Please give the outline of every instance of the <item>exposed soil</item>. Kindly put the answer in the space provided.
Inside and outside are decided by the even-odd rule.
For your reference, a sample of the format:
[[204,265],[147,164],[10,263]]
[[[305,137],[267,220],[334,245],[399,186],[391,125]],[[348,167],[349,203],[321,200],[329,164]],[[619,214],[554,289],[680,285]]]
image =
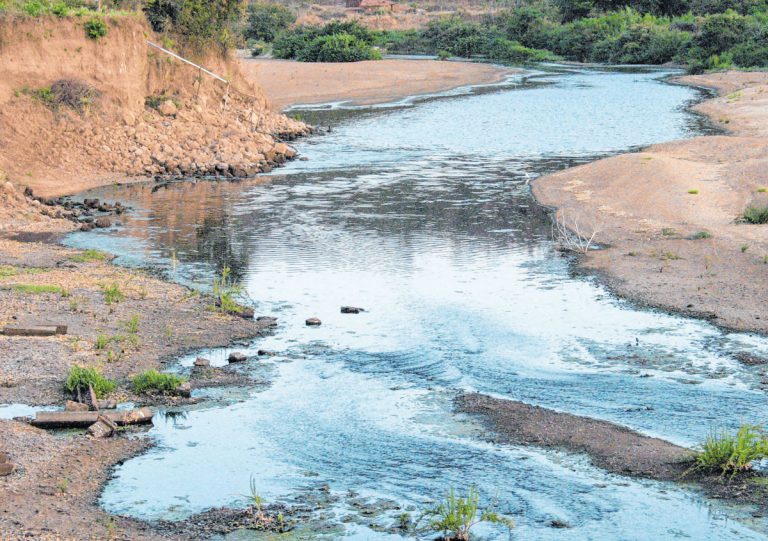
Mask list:
[[688,467],[685,462],[691,458],[691,451],[661,439],[645,436],[625,427],[609,422],[552,410],[520,402],[495,398],[480,394],[467,394],[457,398],[457,407],[459,411],[481,416],[504,443],[509,443],[564,450],[588,455],[595,465],[607,471],[623,475],[669,481],[678,480]]
[[680,83],[717,88],[727,95],[698,104],[695,109],[731,131],[732,135],[701,137],[651,146],[641,152],[609,158],[535,180],[532,191],[540,203],[557,208],[556,216],[573,230],[575,222],[586,237],[595,232],[595,241],[607,247],[590,253],[580,261],[583,268],[599,273],[614,291],[637,302],[711,320],[719,326],[748,331],[768,332],[764,307],[768,298],[768,225],[745,224],[739,220],[748,205],[768,206],[768,193],[759,190],[768,186],[768,73],[732,72],[681,78]]
[[390,59],[350,63],[307,63],[269,59],[250,59],[244,51],[241,55],[241,66],[245,76],[258,83],[264,90],[274,108],[279,109],[298,104],[313,104],[331,102],[351,102],[357,104],[371,104],[395,101],[410,96],[440,92],[468,85],[496,83],[504,80],[513,70],[488,64],[429,60],[400,60]]

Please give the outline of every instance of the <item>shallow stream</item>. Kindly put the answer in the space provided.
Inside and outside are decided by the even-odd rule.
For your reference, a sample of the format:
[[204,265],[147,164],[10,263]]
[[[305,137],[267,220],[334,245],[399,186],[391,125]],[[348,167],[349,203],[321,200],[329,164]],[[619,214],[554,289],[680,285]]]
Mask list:
[[[514,539],[765,539],[766,519],[752,519],[748,511],[713,504],[688,487],[632,480],[604,473],[579,456],[495,444],[477,420],[454,413],[451,399],[460,391],[477,391],[615,422],[686,446],[701,441],[712,428],[765,419],[768,398],[757,387],[762,375],[733,359],[736,352],[768,353],[767,339],[722,331],[706,323],[648,310],[617,299],[592,279],[571,276],[568,262],[552,245],[549,217],[530,197],[528,182],[541,174],[657,142],[706,133],[707,123],[687,110],[701,91],[663,82],[665,71],[558,69],[520,74],[505,84],[384,107],[301,110],[304,119],[333,129],[297,143],[302,158],[264,178],[234,183],[204,181],[103,188],[83,196],[120,200],[134,207],[117,230],[70,235],[67,243],[117,253],[119,264],[158,267],[175,279],[204,287],[225,264],[243,282],[259,314],[275,315],[281,323],[273,336],[235,350],[271,349],[279,354],[252,364],[254,373],[271,384],[246,391],[202,390],[218,400],[166,418],[160,415],[151,433],[159,445],[118,468],[100,500],[107,511],[149,519],[179,519],[214,506],[242,503],[251,475],[265,501],[314,502],[327,533],[301,534],[330,538],[389,539],[400,507],[416,514],[450,486],[477,485],[486,499],[497,496],[499,509],[517,522]],[[507,539],[503,529],[479,528],[485,539]],[[198,352],[222,364],[229,350]],[[342,304],[366,308],[360,315],[339,314]],[[185,371],[197,354],[181,358],[176,369]],[[319,316],[322,327],[305,327],[305,318]],[[568,529],[552,528],[552,520],[567,523]]]

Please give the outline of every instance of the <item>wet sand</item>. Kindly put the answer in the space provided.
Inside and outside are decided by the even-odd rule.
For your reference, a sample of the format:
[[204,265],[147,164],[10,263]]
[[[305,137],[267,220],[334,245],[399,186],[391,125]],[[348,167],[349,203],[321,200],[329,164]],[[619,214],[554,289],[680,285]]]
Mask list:
[[759,189],[768,186],[768,73],[729,72],[679,78],[679,83],[718,89],[720,97],[701,103],[694,108],[731,133],[654,145],[641,152],[619,155],[535,180],[532,190],[539,203],[557,208],[557,217],[572,229],[576,222],[584,235],[591,236],[606,249],[591,251],[581,262],[582,269],[599,274],[617,294],[643,304],[708,319],[719,326],[746,331],[768,332],[768,317],[764,309],[768,296],[768,225],[743,224],[739,219],[748,205],[768,206],[768,194]]
[[468,85],[496,83],[504,80],[514,70],[487,64],[451,61],[390,59],[350,63],[305,63],[285,60],[265,59],[252,59],[241,51],[241,68],[245,76],[263,88],[273,108],[279,110],[298,104],[312,104],[332,102],[351,102],[357,104],[370,104],[390,102],[412,96],[446,91]]

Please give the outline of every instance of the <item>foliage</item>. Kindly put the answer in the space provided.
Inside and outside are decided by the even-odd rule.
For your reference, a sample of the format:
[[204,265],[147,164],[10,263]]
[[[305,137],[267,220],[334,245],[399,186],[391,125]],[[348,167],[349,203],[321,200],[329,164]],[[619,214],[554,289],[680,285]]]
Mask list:
[[101,398],[112,392],[116,389],[116,383],[104,377],[99,369],[95,367],[88,367],[75,365],[70,368],[64,387],[69,392],[75,394],[80,390],[81,393],[87,392],[89,385],[92,386],[97,397]]
[[89,107],[93,105],[100,96],[100,92],[86,83],[76,79],[60,79],[51,84],[49,87],[33,88],[25,87],[18,91],[19,94],[26,94],[54,110],[57,111],[63,106],[71,108],[80,113],[84,113]]
[[273,54],[276,58],[293,59],[306,62],[350,62],[366,60],[377,60],[381,58],[379,51],[373,46],[374,36],[371,31],[362,27],[355,22],[344,22],[334,21],[322,27],[314,26],[301,26],[280,35],[273,44]]
[[69,260],[74,262],[81,263],[97,261],[104,261],[110,258],[110,255],[104,252],[94,249],[87,249],[79,253],[70,257]]
[[281,5],[273,3],[259,3],[252,3],[248,8],[247,14],[247,25],[244,31],[244,36],[248,39],[263,41],[270,43],[274,41],[279,33],[285,30],[296,21],[296,15],[289,9]]
[[443,501],[427,513],[429,520],[429,530],[443,532],[443,539],[457,541],[469,541],[471,530],[479,522],[486,522],[504,525],[511,529],[515,526],[511,519],[504,517],[493,511],[492,507],[480,512],[479,505],[480,496],[478,490],[474,487],[470,487],[466,495],[457,495],[451,487]]
[[85,22],[84,27],[86,34],[88,38],[93,40],[97,40],[107,35],[108,29],[107,25],[103,19],[99,18],[93,18]]
[[719,432],[711,432],[695,456],[693,469],[707,471],[718,471],[724,475],[729,473],[733,475],[750,470],[754,461],[768,458],[768,434],[761,426],[744,424],[740,427],[735,435],[723,430]]
[[150,393],[165,394],[174,394],[179,386],[186,381],[182,378],[174,374],[161,373],[154,370],[149,370],[132,378],[131,382],[134,392],[138,394]]
[[228,266],[224,266],[219,276],[214,279],[212,286],[212,292],[215,299],[215,309],[225,313],[234,313],[239,312],[242,308],[236,300],[236,297],[242,293],[243,289],[239,284],[235,283],[231,277],[231,270]]
[[768,223],[768,206],[760,207],[750,206],[744,211],[743,218],[747,223],[756,224],[763,224]]
[[144,10],[147,18],[154,31],[161,33],[168,32],[178,37],[181,43],[192,52],[198,54],[204,53],[210,45],[217,45],[223,52],[235,45],[235,28],[239,22],[243,9],[243,0],[147,0]]
[[101,288],[104,298],[105,304],[110,305],[124,300],[125,296],[117,283],[113,283],[111,284],[102,284]]
[[68,291],[61,286],[57,285],[47,284],[38,285],[34,284],[16,284],[12,287],[16,292],[27,294],[58,294],[64,297],[69,295]]

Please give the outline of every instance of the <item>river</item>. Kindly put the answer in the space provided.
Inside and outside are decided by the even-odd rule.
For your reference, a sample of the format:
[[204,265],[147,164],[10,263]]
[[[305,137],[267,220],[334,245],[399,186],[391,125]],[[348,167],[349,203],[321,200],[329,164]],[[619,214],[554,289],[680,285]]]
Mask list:
[[[214,400],[158,419],[150,433],[158,446],[118,467],[100,499],[106,511],[148,519],[180,519],[210,507],[242,503],[251,477],[266,502],[314,503],[320,529],[298,529],[298,538],[398,539],[390,528],[404,508],[416,515],[449,488],[475,485],[517,523],[514,539],[766,539],[765,519],[750,519],[749,510],[715,505],[690,487],[633,480],[599,471],[583,456],[496,444],[478,420],[454,413],[452,401],[459,391],[477,391],[614,422],[691,447],[713,428],[738,426],[741,421],[762,421],[768,402],[758,387],[760,374],[733,359],[736,352],[768,353],[768,340],[754,335],[721,331],[707,323],[634,306],[613,296],[594,279],[572,276],[570,261],[554,248],[548,214],[532,200],[528,183],[539,175],[650,144],[707,133],[707,123],[687,109],[703,96],[700,90],[664,83],[665,70],[558,68],[520,73],[503,84],[379,107],[307,109],[292,112],[333,130],[297,142],[301,158],[264,177],[240,182],[202,181],[101,188],[82,195],[120,201],[134,207],[117,229],[69,235],[67,244],[113,252],[121,265],[152,267],[181,282],[205,288],[226,264],[242,282],[258,313],[279,317],[275,335],[232,348],[198,352],[181,358],[172,369],[186,372],[197,354],[223,365],[229,351],[274,350],[278,355],[250,363],[250,370],[266,383],[250,389],[204,389],[196,393]],[[504,529],[479,527],[484,539],[508,539]],[[341,305],[363,306],[362,315],[340,314]],[[305,318],[319,316],[322,327],[306,327]],[[257,536],[241,532],[233,540]]]

